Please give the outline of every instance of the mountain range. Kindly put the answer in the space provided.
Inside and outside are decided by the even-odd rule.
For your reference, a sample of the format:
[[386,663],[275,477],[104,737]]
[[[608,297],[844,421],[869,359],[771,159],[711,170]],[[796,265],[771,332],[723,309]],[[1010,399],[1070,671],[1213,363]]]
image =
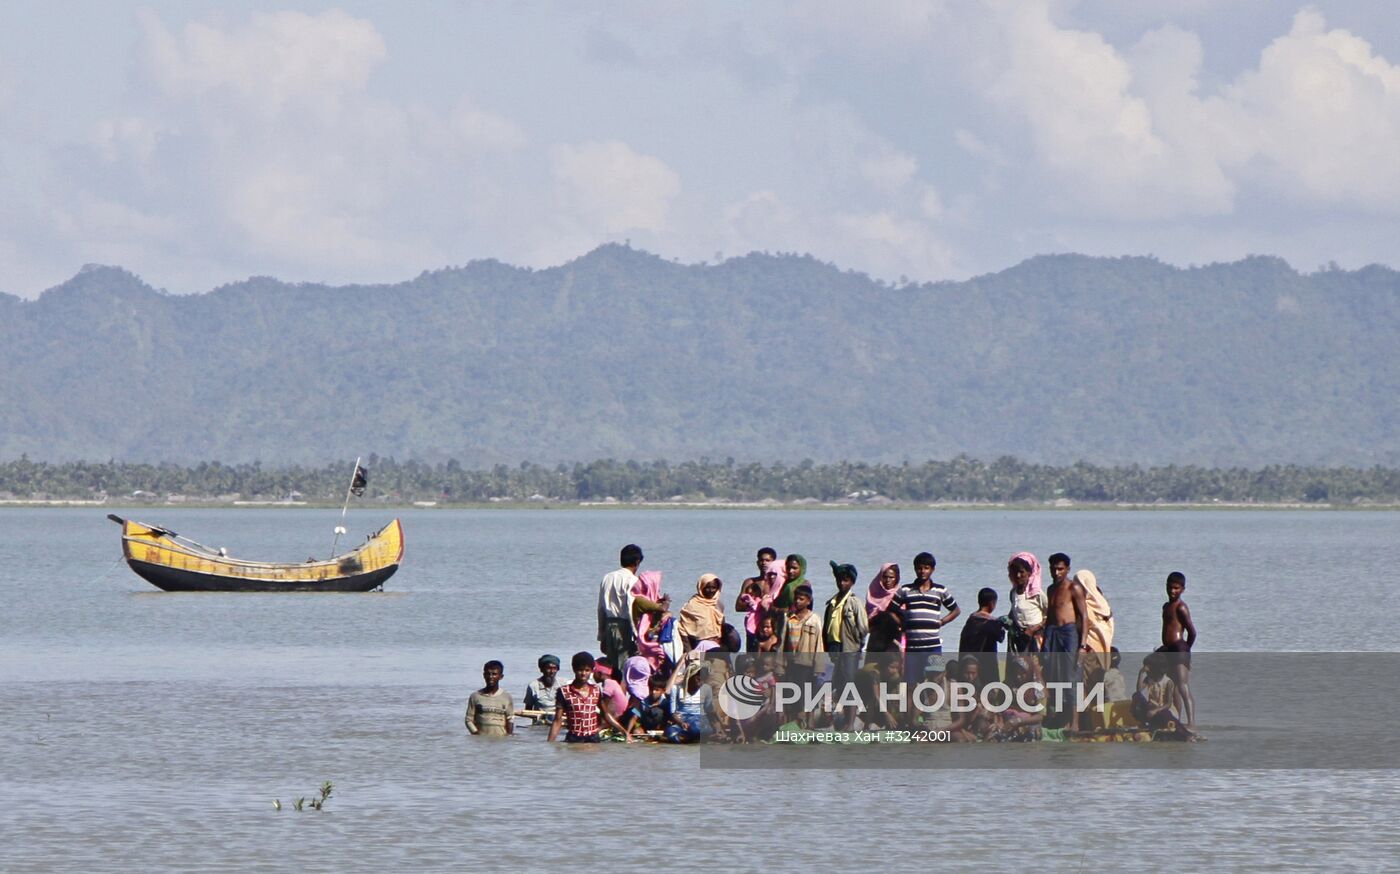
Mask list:
[[624,245],[607,245],[559,267],[533,271],[488,260],[430,272],[399,284],[333,287],[256,277],[196,295],[165,294],[120,268],[91,266],[31,301],[0,294],[0,458],[307,463],[362,455],[481,464],[597,459],[892,460],[1013,455],[1033,462],[1252,465],[1289,462],[1330,465],[1400,465],[1400,273],[1380,266],[1302,274],[1273,256],[1182,269],[1145,257],[1040,256],[1003,271],[959,282],[890,284],[801,255],[756,253],[713,264],[679,264]]

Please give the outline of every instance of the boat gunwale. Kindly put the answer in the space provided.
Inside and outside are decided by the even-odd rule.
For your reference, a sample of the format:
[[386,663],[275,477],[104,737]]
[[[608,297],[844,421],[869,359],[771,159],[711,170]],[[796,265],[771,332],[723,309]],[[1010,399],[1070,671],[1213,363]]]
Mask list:
[[[304,562],[263,562],[220,555],[213,551],[205,552],[195,551],[175,540],[167,530],[132,520],[124,520],[124,530],[122,536],[124,557],[129,563],[134,560],[127,545],[133,542],[146,544],[213,564],[220,564],[236,568],[297,570],[336,567],[346,559],[357,555],[375,545],[375,541],[396,525],[400,528],[398,553],[389,564],[396,565],[401,562],[403,553],[402,525],[399,519],[395,519],[368,537],[366,542],[351,550],[328,559]],[[126,533],[125,526],[134,524],[160,534],[151,537]],[[145,562],[149,564],[163,564],[159,562]]]

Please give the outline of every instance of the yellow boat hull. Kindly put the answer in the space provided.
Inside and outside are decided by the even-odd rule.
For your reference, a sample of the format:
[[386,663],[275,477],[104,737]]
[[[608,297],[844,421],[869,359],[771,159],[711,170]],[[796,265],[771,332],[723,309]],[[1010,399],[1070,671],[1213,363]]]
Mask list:
[[403,535],[400,520],[393,520],[356,549],[328,560],[299,563],[271,563],[234,559],[187,540],[164,528],[112,517],[123,525],[123,556],[134,572],[164,591],[248,592],[364,592],[380,588],[397,570],[403,555]]

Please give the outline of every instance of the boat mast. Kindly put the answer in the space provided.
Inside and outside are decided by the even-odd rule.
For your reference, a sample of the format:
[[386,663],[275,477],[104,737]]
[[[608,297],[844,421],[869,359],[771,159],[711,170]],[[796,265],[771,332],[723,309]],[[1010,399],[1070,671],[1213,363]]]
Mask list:
[[342,517],[339,525],[336,526],[334,530],[335,537],[331,553],[331,558],[335,557],[335,551],[338,544],[339,537],[346,533],[345,521],[349,503],[360,468],[361,457],[357,457],[352,473],[342,510]]

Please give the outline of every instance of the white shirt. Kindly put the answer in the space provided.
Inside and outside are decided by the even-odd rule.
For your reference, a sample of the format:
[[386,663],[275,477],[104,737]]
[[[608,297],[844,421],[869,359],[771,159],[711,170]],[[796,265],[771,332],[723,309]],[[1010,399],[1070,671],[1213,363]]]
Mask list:
[[600,586],[598,609],[600,630],[604,619],[631,619],[632,590],[639,578],[628,568],[620,568],[605,575]]
[[1043,623],[1048,607],[1048,598],[1043,590],[1033,597],[1024,592],[1018,592],[1013,588],[1011,592],[1011,604],[1009,614],[1013,620],[1022,628],[1033,628]]

